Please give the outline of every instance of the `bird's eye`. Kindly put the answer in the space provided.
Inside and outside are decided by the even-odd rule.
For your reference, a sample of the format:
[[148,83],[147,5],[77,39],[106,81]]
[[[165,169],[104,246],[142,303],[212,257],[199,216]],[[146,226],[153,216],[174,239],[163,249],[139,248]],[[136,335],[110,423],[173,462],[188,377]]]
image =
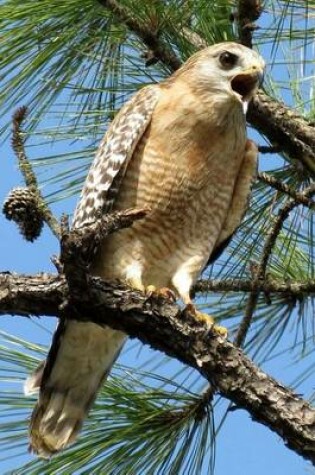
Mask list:
[[219,55],[219,60],[224,69],[231,69],[236,64],[238,59],[237,55],[231,53],[227,51],[225,51]]

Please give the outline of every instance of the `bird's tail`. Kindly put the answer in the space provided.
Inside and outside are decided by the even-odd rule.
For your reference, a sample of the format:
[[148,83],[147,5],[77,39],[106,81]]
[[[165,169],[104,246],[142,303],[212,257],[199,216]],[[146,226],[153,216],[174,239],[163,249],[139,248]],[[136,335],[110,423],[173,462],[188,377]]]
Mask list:
[[46,458],[59,451],[75,440],[91,405],[94,401],[101,384],[107,376],[123,345],[126,335],[121,332],[113,330],[107,327],[102,328],[94,323],[71,321],[59,324],[47,359],[25,383],[25,392],[29,394],[39,389],[39,398],[31,417],[30,428],[30,449],[40,456]]

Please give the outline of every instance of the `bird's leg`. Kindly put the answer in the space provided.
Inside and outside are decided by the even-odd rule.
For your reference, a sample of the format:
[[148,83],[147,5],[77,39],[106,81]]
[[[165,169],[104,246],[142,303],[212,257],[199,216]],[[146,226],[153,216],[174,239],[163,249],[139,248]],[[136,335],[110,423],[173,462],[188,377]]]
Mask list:
[[134,262],[127,266],[126,271],[125,281],[127,285],[136,290],[140,291],[145,292],[145,286],[143,285],[142,278],[142,274],[143,272],[142,267],[138,262]]
[[215,332],[226,338],[228,333],[227,329],[225,327],[217,325],[214,323],[215,321],[214,317],[208,314],[198,311],[196,307],[191,301],[190,298],[187,304],[186,302],[185,311],[196,318],[196,320],[200,321],[200,322],[205,324]]
[[227,329],[223,327],[214,324],[214,318],[210,315],[201,312],[197,310],[190,297],[190,290],[192,286],[194,280],[191,274],[190,270],[190,266],[186,264],[177,271],[172,278],[172,283],[174,287],[178,292],[185,305],[185,311],[194,317],[202,323],[207,325],[207,327],[211,328],[217,333],[225,337],[227,336]]
[[165,298],[170,299],[175,302],[177,297],[174,291],[167,287],[158,288],[154,285],[145,286],[142,281],[142,267],[136,264],[132,264],[127,270],[126,277],[126,281],[127,285],[128,285],[134,289],[139,290],[145,293],[148,297],[152,296]]

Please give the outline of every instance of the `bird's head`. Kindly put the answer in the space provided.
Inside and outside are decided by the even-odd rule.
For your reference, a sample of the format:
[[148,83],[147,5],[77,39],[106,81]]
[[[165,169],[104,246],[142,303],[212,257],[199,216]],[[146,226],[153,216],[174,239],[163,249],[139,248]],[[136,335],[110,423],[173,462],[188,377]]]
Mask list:
[[240,44],[230,42],[220,43],[204,49],[191,56],[178,73],[188,77],[185,72],[190,71],[189,76],[193,78],[194,86],[204,93],[208,93],[215,94],[223,98],[231,98],[235,101],[236,100],[243,105],[243,109],[246,111],[248,103],[256,92],[259,86],[262,82],[265,68],[265,63],[261,56],[256,52]]

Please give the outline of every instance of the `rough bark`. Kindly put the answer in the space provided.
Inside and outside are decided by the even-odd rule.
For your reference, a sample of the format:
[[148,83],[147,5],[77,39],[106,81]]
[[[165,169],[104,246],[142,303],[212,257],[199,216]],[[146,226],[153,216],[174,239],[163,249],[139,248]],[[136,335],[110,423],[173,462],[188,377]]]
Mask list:
[[313,178],[315,177],[315,127],[311,125],[302,117],[283,104],[269,97],[261,91],[257,95],[250,104],[247,117],[250,124],[269,139],[272,144],[280,145],[281,151],[287,155],[291,159],[301,163]]
[[306,281],[282,281],[269,278],[260,280],[256,283],[251,279],[227,279],[221,280],[217,279],[207,280],[199,280],[194,287],[194,292],[252,292],[254,289],[269,295],[276,294],[291,298],[302,298],[306,296],[312,296],[315,292],[315,279],[310,279]]
[[48,315],[63,318],[68,314],[67,307],[71,303],[71,316],[76,319],[92,321],[101,325],[105,324],[126,332],[131,336],[198,370],[217,390],[220,394],[236,404],[238,408],[242,408],[248,411],[253,419],[265,425],[280,436],[288,447],[315,464],[315,410],[304,400],[266,374],[251,361],[241,350],[207,328],[203,322],[197,321],[195,317],[180,309],[177,305],[161,297],[147,297],[140,292],[130,290],[121,285],[107,283],[98,278],[89,277],[89,291],[84,294],[76,295],[75,301],[69,297],[68,286],[64,277],[45,274],[34,276],[7,274],[0,274],[0,314],[6,314],[27,316],[32,315]]

